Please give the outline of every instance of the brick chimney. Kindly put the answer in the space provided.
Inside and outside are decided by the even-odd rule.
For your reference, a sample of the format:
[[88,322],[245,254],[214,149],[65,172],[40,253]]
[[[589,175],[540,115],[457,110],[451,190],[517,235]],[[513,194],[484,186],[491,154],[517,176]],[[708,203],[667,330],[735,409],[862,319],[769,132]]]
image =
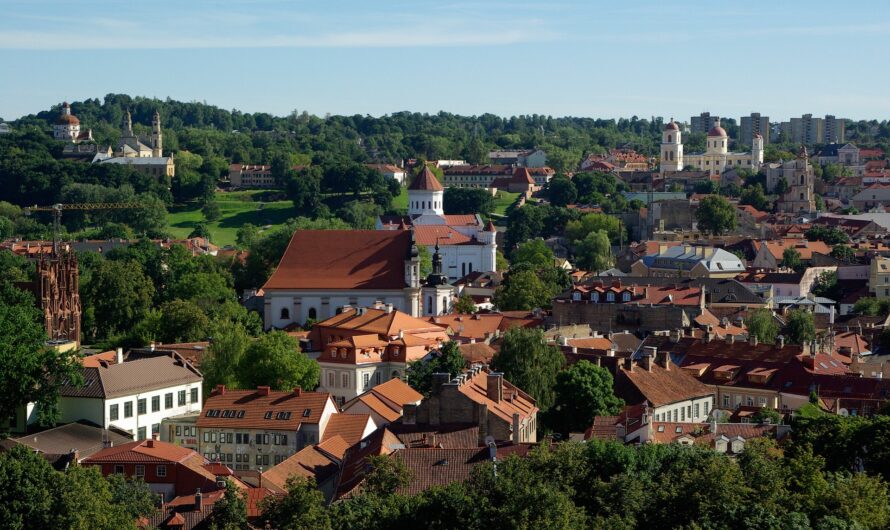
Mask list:
[[226,386],[223,384],[219,384],[216,386],[215,393],[218,395],[224,395],[226,391]]
[[258,386],[257,389],[257,393],[261,396],[268,396],[270,393],[270,387],[268,386]]
[[661,351],[656,353],[656,362],[661,366],[667,371],[669,371],[671,362],[670,360],[670,356],[669,352],[665,351]]
[[431,395],[437,395],[441,393],[442,387],[450,381],[450,374],[446,373],[432,373]]
[[497,372],[492,372],[487,375],[486,386],[486,391],[487,397],[497,403],[499,403],[503,398],[503,373]]
[[652,356],[646,355],[644,355],[642,359],[643,361],[643,366],[646,370],[647,371],[651,372],[652,370],[652,364],[653,360]]
[[195,495],[194,505],[194,509],[197,511],[201,511],[202,507],[202,496],[201,489],[197,488]]
[[151,439],[147,439],[145,445],[148,448],[154,448],[154,440],[153,438]]
[[625,370],[630,371],[628,372],[633,372],[634,368],[634,363],[632,357],[628,357],[624,359],[624,364]]
[[402,419],[402,423],[406,425],[412,425],[416,424],[417,412],[417,405],[412,403],[410,404],[405,404],[403,407]]

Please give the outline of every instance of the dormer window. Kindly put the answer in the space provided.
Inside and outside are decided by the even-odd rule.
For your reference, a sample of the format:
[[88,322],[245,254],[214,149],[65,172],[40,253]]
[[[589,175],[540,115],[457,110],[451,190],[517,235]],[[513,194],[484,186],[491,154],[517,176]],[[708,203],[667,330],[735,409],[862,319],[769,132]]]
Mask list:
[[592,298],[593,301],[595,302],[599,302],[600,297],[599,293],[593,293]]
[[578,291],[574,291],[572,295],[572,300],[575,301],[580,301],[582,297],[581,298],[581,293]]
[[631,294],[628,292],[624,292],[622,295],[622,301],[627,302],[631,300]]
[[613,292],[609,292],[606,294],[606,298],[607,302],[614,302],[615,300],[615,295]]

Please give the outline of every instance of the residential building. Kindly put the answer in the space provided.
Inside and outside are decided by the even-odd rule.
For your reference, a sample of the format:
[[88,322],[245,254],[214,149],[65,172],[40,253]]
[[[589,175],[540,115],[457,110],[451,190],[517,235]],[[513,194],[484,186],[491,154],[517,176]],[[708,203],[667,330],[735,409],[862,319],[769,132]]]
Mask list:
[[854,195],[850,199],[850,204],[861,211],[869,211],[874,209],[883,213],[884,205],[890,204],[890,184],[884,184],[876,183],[866,187]]
[[404,377],[409,363],[426,357],[449,338],[442,328],[387,306],[383,308],[360,308],[344,307],[339,314],[315,324],[309,336],[309,350],[319,352],[317,359],[321,368],[319,389],[330,393],[340,405],[391,379]]
[[19,437],[14,440],[51,459],[64,455],[72,455],[71,462],[76,463],[106,448],[132,442],[132,437],[129,433],[115,429],[105,429],[89,422],[81,421],[53,427],[49,429]]
[[104,476],[119,474],[144,481],[153,492],[162,496],[164,502],[168,502],[181,495],[193,494],[197,491],[206,492],[225,489],[223,478],[231,475],[231,471],[217,464],[213,464],[206,458],[192,450],[156,440],[148,439],[105,448],[82,461],[83,466],[98,466]]
[[609,332],[616,330],[628,330],[642,332],[689,327],[694,319],[701,313],[705,306],[704,288],[687,285],[665,285],[651,286],[643,284],[623,283],[623,278],[609,282],[600,279],[577,285],[554,299],[551,321],[558,326],[573,324],[588,324],[593,331]]
[[489,188],[493,190],[505,190],[511,193],[519,193],[531,198],[532,193],[541,189],[541,187],[528,168],[520,167],[515,167],[510,177],[498,177],[489,183]]
[[763,241],[754,240],[753,245],[758,252],[752,262],[752,266],[756,269],[776,270],[782,266],[784,253],[790,249],[798,253],[802,264],[809,265],[813,261],[814,255],[830,255],[832,248],[822,241],[810,241],[805,239],[791,238],[783,238]]
[[[230,165],[228,177],[230,184],[233,188],[280,188],[284,187],[284,183],[277,180],[272,174],[271,165],[254,165],[248,164],[234,163]],[[290,169],[297,171],[303,169],[305,166],[294,166]]]
[[378,428],[396,421],[402,417],[404,406],[409,405],[418,406],[424,397],[399,378],[394,378],[375,386],[352,399],[342,406],[342,413],[357,414],[363,413],[369,414],[371,419]]
[[490,152],[488,156],[491,164],[498,164],[531,168],[542,168],[546,166],[546,153],[540,149],[528,149],[526,150],[502,150]]
[[632,276],[647,276],[671,278],[696,278],[700,277],[715,278],[732,278],[745,270],[745,266],[738,257],[731,253],[719,248],[682,245],[670,247],[666,245],[660,245],[658,253],[644,256],[631,266]]
[[741,117],[740,124],[739,143],[745,145],[752,146],[755,139],[759,134],[765,144],[769,142],[770,128],[769,116],[763,116],[759,113],[754,112],[747,116]]
[[266,328],[284,328],[291,325],[330,318],[345,306],[372,306],[376,303],[382,303],[413,316],[420,316],[421,293],[420,260],[412,230],[296,230],[276,269],[264,285],[264,323]]
[[273,391],[267,386],[261,386],[254,390],[230,390],[220,385],[210,393],[196,422],[198,430],[199,450],[208,460],[221,462],[240,470],[267,469],[282,462],[306,446],[315,444],[321,441],[331,417],[339,412],[329,393],[304,391],[299,388],[289,391]]
[[8,134],[12,132],[12,129],[9,124],[4,122],[0,121],[0,134]]
[[493,272],[496,268],[496,229],[491,222],[484,223],[479,215],[445,215],[443,209],[444,188],[427,167],[408,187],[408,216],[381,216],[377,219],[376,229],[386,231],[412,231],[417,245],[426,246],[430,254],[438,253],[442,259],[443,271],[450,283],[472,272]]
[[[708,112],[703,112],[698,116],[693,116],[689,119],[691,124],[690,131],[692,133],[705,133],[719,124],[720,117],[715,115],[713,116]],[[673,118],[671,120],[673,123]]]
[[330,502],[333,498],[340,470],[345,454],[349,447],[339,436],[319,444],[307,446],[282,462],[262,472],[261,476],[263,486],[278,494],[285,494],[287,490],[287,480],[293,477],[301,477],[314,479],[317,490],[322,492],[326,502]]
[[688,167],[701,171],[707,171],[711,178],[719,177],[725,170],[736,168],[752,169],[756,172],[763,163],[763,137],[756,133],[753,139],[751,152],[728,152],[729,139],[727,133],[719,124],[719,119],[717,124],[708,130],[706,144],[706,151],[702,153],[684,153],[679,126],[673,121],[669,122],[664,128],[661,146],[660,173],[668,182],[671,178],[671,173],[679,172]]
[[823,273],[837,271],[836,265],[826,267],[809,267],[800,272],[771,272],[755,271],[743,273],[737,277],[737,281],[756,289],[766,286],[771,287],[769,296],[794,297],[805,297],[809,295],[814,284]]
[[[144,440],[160,432],[161,422],[166,418],[200,410],[202,377],[199,371],[177,354],[173,352],[158,351],[143,355],[125,357],[119,348],[113,361],[101,357],[85,358],[80,369],[83,382],[81,387],[67,380],[63,381],[59,391],[59,423],[66,423],[86,420],[107,429],[114,429],[131,433],[131,439]],[[36,412],[28,406],[27,425],[36,422]]]
[[823,118],[814,117],[810,114],[805,114],[799,118],[791,118],[790,122],[784,123],[782,128],[788,136],[791,142],[798,144],[810,145],[836,143],[842,143],[845,139],[845,119],[836,117],[832,115],[827,115]]
[[107,164],[122,165],[131,167],[168,184],[175,175],[175,164],[172,157],[114,157],[106,158],[99,154],[96,159],[99,164]]
[[822,147],[818,153],[816,159],[820,165],[833,164],[840,164],[853,170],[855,176],[861,176],[862,172],[862,168],[860,162],[860,149],[855,145],[851,143],[842,144],[836,143],[831,143]]
[[[444,170],[442,184],[447,187],[476,188],[495,188],[510,191],[511,180],[514,187],[524,183],[520,180],[528,174],[536,187],[543,187],[555,174],[554,169],[547,167],[531,167],[504,165],[463,165],[459,166],[453,166]],[[517,174],[516,167],[523,167],[526,171]]]
[[869,284],[868,286],[869,294],[878,298],[883,299],[890,298],[890,258],[881,256],[876,256],[871,259],[869,270]]
[[377,171],[386,177],[397,181],[400,185],[404,185],[406,181],[406,172],[403,168],[390,164],[366,164],[366,166]]
[[656,421],[701,423],[707,421],[716,405],[714,389],[681,370],[671,359],[668,351],[659,352],[657,348],[644,346],[641,359],[626,358],[616,366],[614,377],[614,393],[630,405],[646,404],[651,418]]
[[484,442],[489,435],[494,441],[509,441],[515,443],[534,443],[537,439],[537,408],[535,400],[513,384],[505,380],[502,373],[494,372],[483,366],[478,365],[452,379],[449,374],[434,373],[430,397],[417,406],[405,405],[402,421],[405,425],[423,424],[434,426],[445,424],[473,423],[479,425],[479,443]]

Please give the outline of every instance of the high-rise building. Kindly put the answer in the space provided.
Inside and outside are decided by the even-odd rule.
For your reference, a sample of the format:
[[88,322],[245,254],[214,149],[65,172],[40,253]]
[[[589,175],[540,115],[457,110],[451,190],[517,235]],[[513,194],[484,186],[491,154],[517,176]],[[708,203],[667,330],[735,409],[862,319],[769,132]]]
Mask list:
[[836,117],[832,115],[826,115],[824,119],[824,130],[822,143],[828,144],[833,143],[843,143],[845,140],[845,119]]
[[763,116],[759,113],[751,113],[751,115],[741,117],[740,124],[740,132],[738,140],[740,144],[751,146],[756,135],[759,134],[763,139],[764,143],[768,143],[770,134],[770,124],[768,116]]
[[790,125],[786,130],[790,132],[789,137],[790,141],[794,143],[808,145],[836,143],[843,143],[845,140],[845,119],[836,117],[832,115],[827,115],[823,118],[812,117],[812,114],[805,114],[799,118],[791,118]]
[[719,125],[720,117],[715,115],[711,116],[710,112],[703,112],[698,116],[692,116],[690,120],[691,122],[691,133],[706,133],[714,127]]

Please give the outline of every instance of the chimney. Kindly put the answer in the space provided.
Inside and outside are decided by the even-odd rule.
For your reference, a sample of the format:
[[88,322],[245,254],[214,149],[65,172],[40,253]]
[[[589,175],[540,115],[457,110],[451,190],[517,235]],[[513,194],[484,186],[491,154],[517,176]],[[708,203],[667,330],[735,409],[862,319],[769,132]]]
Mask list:
[[654,359],[656,356],[658,351],[657,347],[651,346],[647,346],[643,348],[643,352],[644,356],[650,356]]
[[632,357],[628,357],[624,359],[625,370],[630,371],[628,372],[633,372],[634,367],[634,363]]
[[758,346],[758,339],[756,335],[750,333],[749,338],[749,344],[754,347]]
[[150,351],[152,351],[152,353],[155,349],[155,343],[152,341],[150,344]]
[[476,343],[476,339],[474,338],[470,338],[469,342],[470,344],[474,344]]
[[677,329],[670,331],[670,342],[675,344],[679,342],[681,337],[681,330]]
[[226,391],[226,386],[223,384],[219,384],[216,386],[215,393],[218,395],[224,395]]
[[486,387],[486,391],[487,397],[497,403],[499,403],[503,398],[503,373],[497,372],[492,372],[487,374]]
[[257,389],[257,393],[261,396],[268,396],[270,393],[270,386],[258,386]]
[[670,356],[669,352],[663,351],[659,351],[661,352],[657,352],[656,359],[657,363],[663,367],[666,371],[670,371]]
[[392,303],[387,303],[385,306],[385,313],[389,314],[392,313],[394,308]]
[[416,424],[417,410],[417,405],[413,403],[403,405],[402,419],[402,423],[406,425],[412,425]]
[[726,344],[734,344],[735,338],[735,336],[731,334],[727,333],[725,337],[725,340]]
[[652,370],[652,365],[653,359],[652,357],[648,355],[644,355],[642,361],[643,359],[643,365],[646,370],[647,371],[651,372]]
[[116,363],[119,364],[123,364],[124,360],[123,355],[123,349],[122,347],[118,347],[116,351]]
[[154,434],[152,434],[152,438],[146,440],[145,446],[148,448],[154,448]]
[[779,335],[776,339],[777,343],[779,349],[784,348],[785,344],[785,339],[783,335]]
[[432,375],[431,396],[440,395],[443,385],[448,384],[450,380],[450,374],[446,373],[434,373]]
[[301,387],[298,386],[293,389],[293,394],[297,397],[301,397],[302,393],[302,391]]
[[195,511],[201,511],[202,507],[202,496],[201,489],[197,488],[195,495],[194,506]]
[[568,337],[561,337],[559,342],[561,346],[568,346]]

